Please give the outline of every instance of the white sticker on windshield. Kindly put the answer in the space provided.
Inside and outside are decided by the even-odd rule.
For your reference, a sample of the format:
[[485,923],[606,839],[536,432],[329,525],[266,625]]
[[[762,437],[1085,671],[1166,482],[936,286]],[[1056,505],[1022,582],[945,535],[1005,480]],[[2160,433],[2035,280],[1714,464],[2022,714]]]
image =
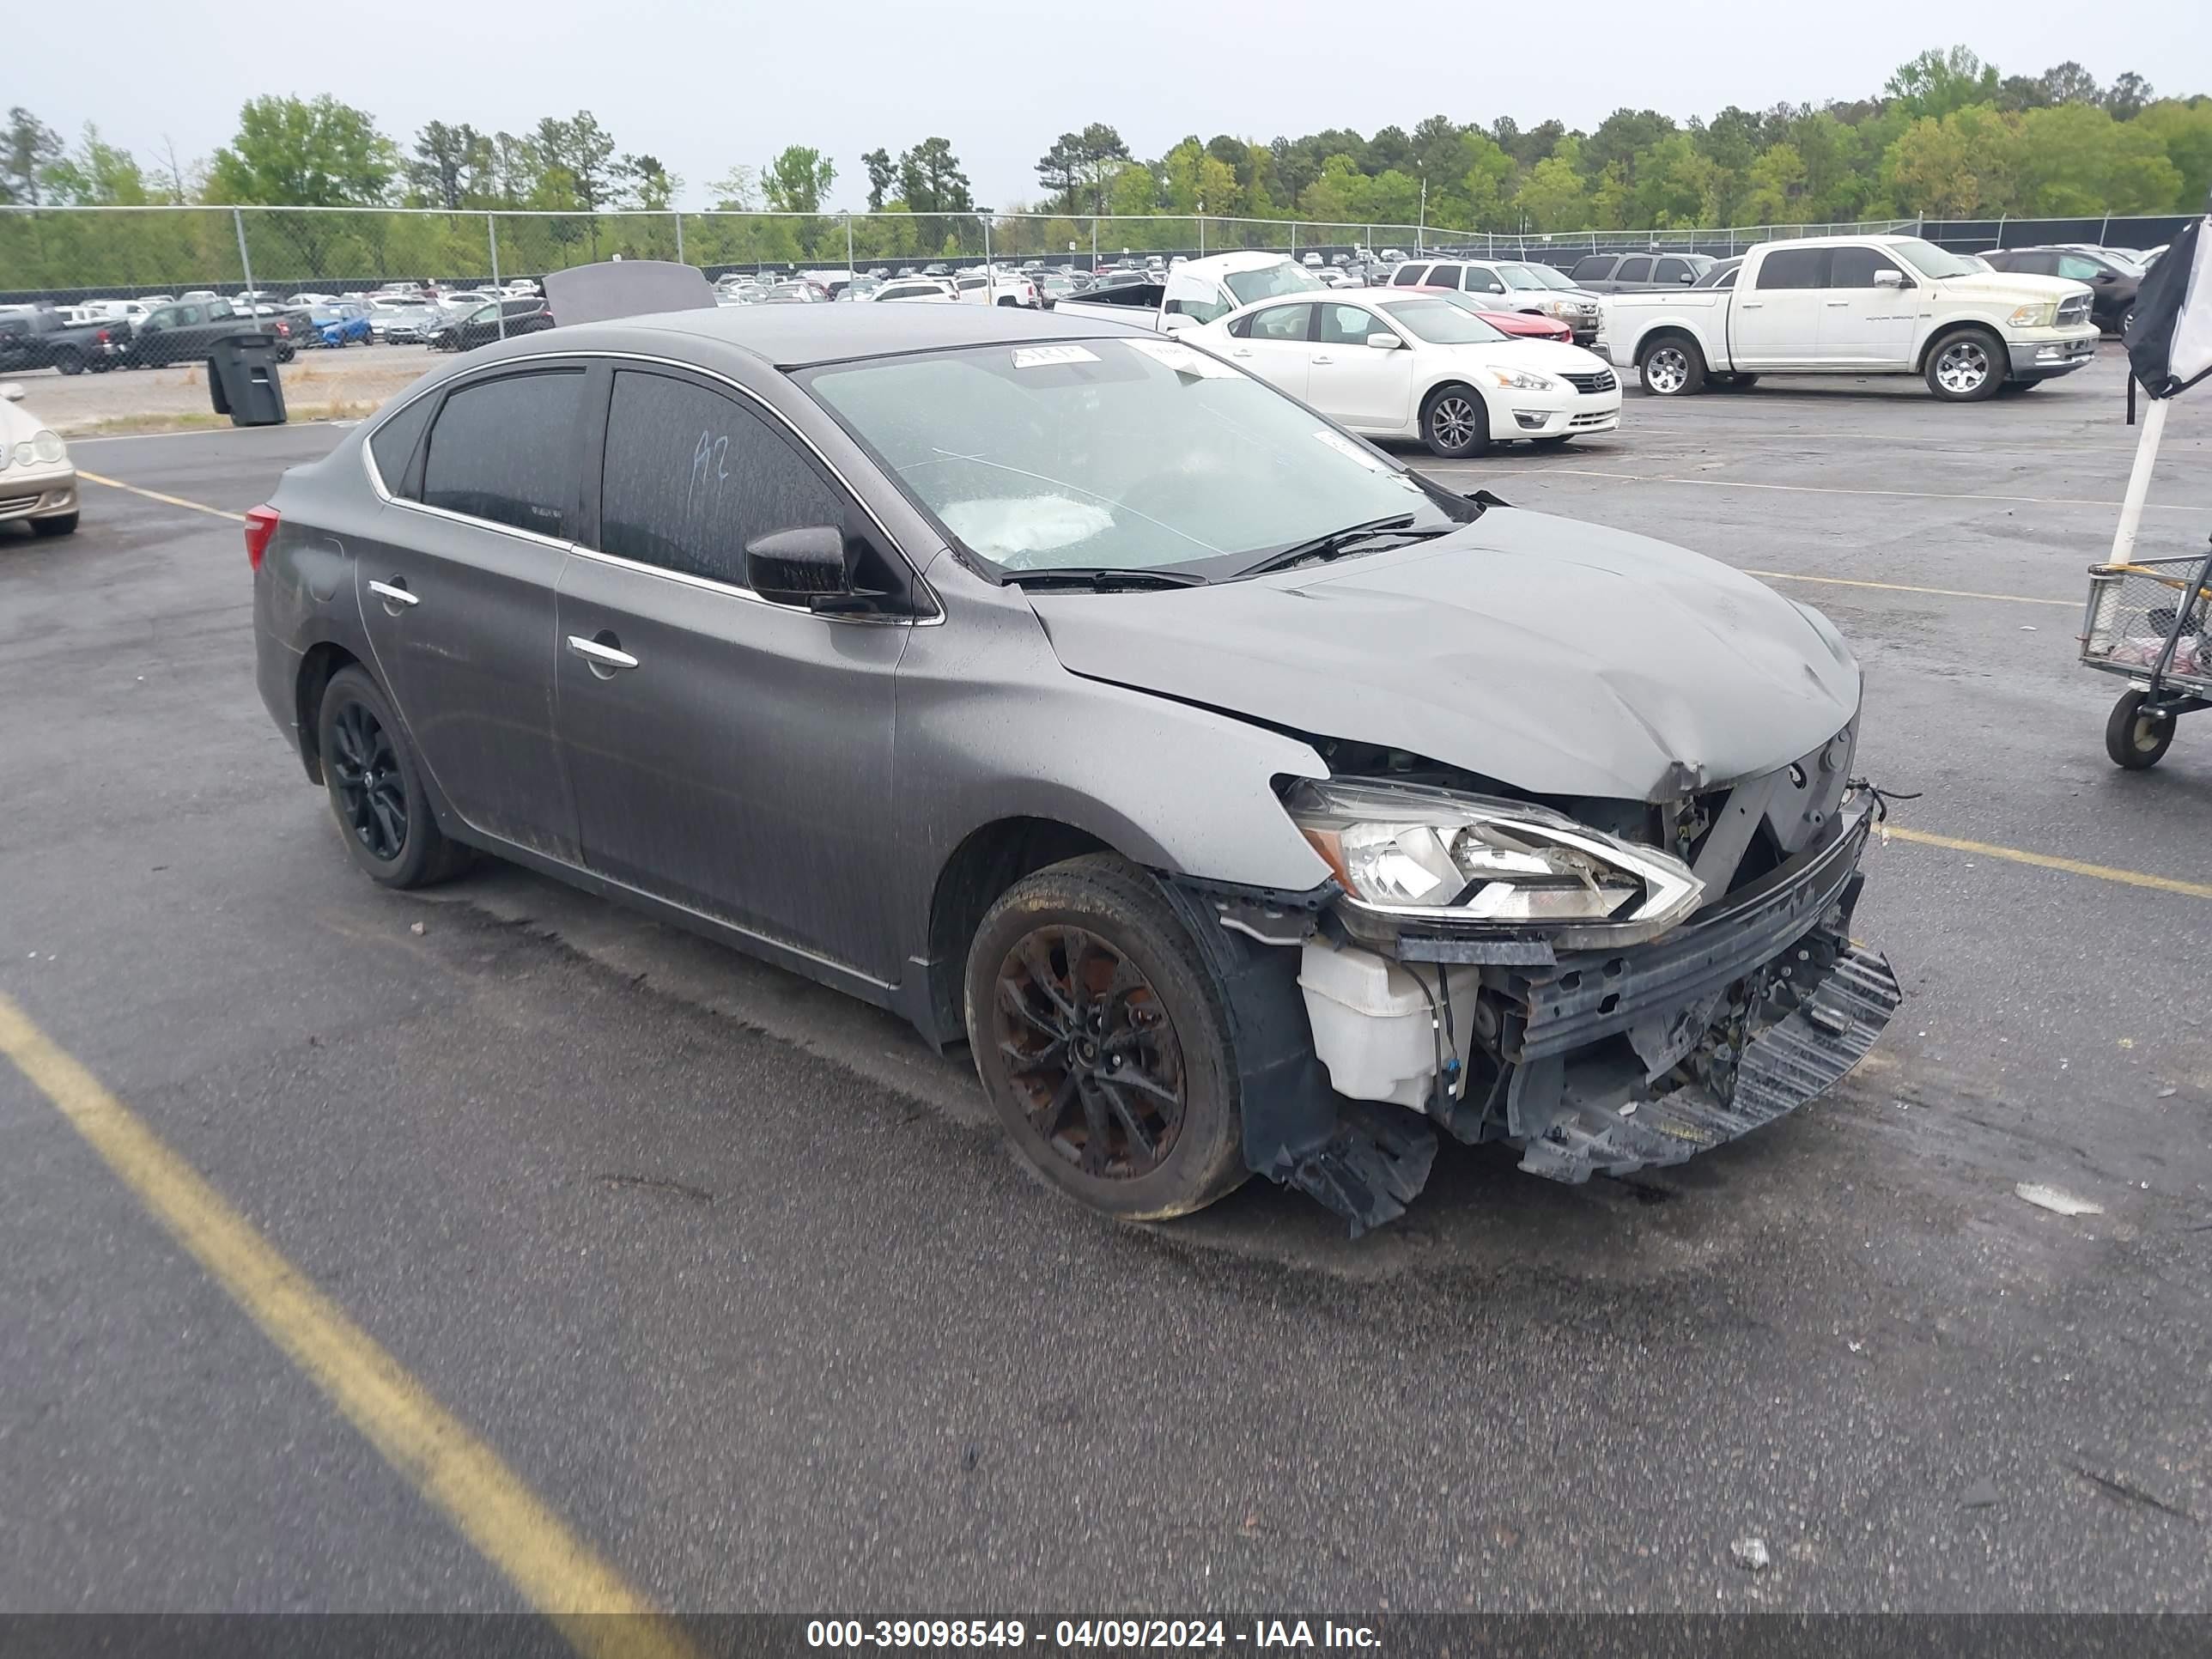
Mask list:
[[1012,366],[1017,369],[1039,367],[1099,362],[1096,355],[1078,344],[1015,349],[1012,353]]
[[1382,471],[1389,470],[1380,458],[1335,432],[1325,428],[1316,430],[1313,435],[1319,441],[1371,471]]
[[1150,356],[1175,373],[1199,378],[1237,378],[1239,372],[1204,352],[1176,342],[1160,340],[1132,340],[1127,343],[1133,349]]

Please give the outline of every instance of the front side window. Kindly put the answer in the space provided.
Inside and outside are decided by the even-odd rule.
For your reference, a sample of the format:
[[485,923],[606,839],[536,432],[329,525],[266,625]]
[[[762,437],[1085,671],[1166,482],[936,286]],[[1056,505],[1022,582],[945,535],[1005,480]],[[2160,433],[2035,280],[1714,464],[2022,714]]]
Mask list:
[[1434,344],[1491,343],[1507,337],[1471,307],[1473,303],[1437,296],[1393,300],[1382,307],[1388,316],[1419,340]]
[[603,551],[641,562],[738,587],[746,586],[744,544],[775,531],[843,523],[846,515],[836,493],[786,439],[734,398],[687,380],[644,371],[621,370],[615,377],[605,455],[599,542]]
[[1899,270],[1899,266],[1887,250],[1859,245],[1833,248],[1828,286],[1836,289],[1871,289],[1876,286],[1875,274],[1882,270]]
[[1444,528],[1457,521],[1407,472],[1243,371],[1177,341],[1106,338],[1024,346],[995,345],[827,366],[800,375],[800,384],[871,451],[907,495],[975,557],[1005,574],[1068,568],[1155,569],[1231,560],[1239,568],[1256,553],[1379,518],[1407,515],[1413,525]]
[[1694,275],[1688,260],[1678,258],[1663,258],[1657,261],[1653,280],[1660,283],[1680,285],[1687,284]]
[[1463,268],[1464,276],[1463,285],[1468,292],[1486,295],[1501,295],[1507,291],[1508,284],[1505,278],[1498,271],[1487,267],[1469,266]]
[[575,489],[575,433],[584,376],[581,370],[554,370],[511,375],[466,385],[447,396],[429,434],[422,499],[427,505],[556,538],[568,537]]
[[1390,332],[1389,325],[1363,307],[1341,303],[1322,305],[1320,337],[1322,344],[1362,345],[1371,334]]
[[2082,283],[2094,283],[2105,269],[2095,261],[2080,255],[2063,254],[2058,257],[2057,273],[2059,276]]

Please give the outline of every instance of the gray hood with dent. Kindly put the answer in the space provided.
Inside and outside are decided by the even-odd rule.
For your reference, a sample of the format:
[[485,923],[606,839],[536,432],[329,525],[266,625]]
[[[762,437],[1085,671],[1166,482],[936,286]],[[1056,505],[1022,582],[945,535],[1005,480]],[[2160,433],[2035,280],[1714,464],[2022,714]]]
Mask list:
[[1791,602],[1729,567],[1668,544],[1608,527],[1495,507],[1446,538],[1277,574],[1169,592],[1030,594],[1058,658],[1070,672],[1318,735],[1401,749],[1541,795],[1657,799],[1774,769],[1820,747],[1854,718],[1861,693],[1856,662]]

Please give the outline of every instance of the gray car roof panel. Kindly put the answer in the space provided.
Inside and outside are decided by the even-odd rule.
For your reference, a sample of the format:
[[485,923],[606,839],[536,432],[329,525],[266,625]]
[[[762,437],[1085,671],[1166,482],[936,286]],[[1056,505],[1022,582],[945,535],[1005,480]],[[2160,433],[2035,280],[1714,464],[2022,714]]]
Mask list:
[[597,338],[602,329],[623,328],[684,336],[741,351],[780,368],[796,368],[831,362],[997,343],[1092,338],[1149,331],[1090,318],[1058,319],[1053,313],[1007,306],[854,303],[721,307],[628,319],[622,323],[557,329],[538,348],[608,349],[611,343]]

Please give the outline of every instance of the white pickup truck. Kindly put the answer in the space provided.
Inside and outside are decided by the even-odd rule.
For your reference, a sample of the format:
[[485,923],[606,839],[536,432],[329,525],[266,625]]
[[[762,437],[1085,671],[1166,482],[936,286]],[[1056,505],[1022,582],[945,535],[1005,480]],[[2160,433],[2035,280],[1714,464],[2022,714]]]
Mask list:
[[1696,392],[1710,381],[1745,385],[1769,374],[1918,374],[1940,400],[1966,402],[1990,397],[2008,385],[2025,388],[2079,368],[2093,357],[2098,337],[2088,287],[2061,279],[1993,271],[1917,237],[1863,236],[1761,243],[1749,249],[1732,287],[1605,295],[1604,348],[1616,368],[1637,368],[1646,392],[1666,397]]
[[1248,304],[1287,294],[1325,291],[1325,285],[1304,267],[1277,253],[1240,252],[1184,261],[1153,280],[1115,284],[1056,301],[1054,314],[1096,318],[1169,331],[1210,322]]

